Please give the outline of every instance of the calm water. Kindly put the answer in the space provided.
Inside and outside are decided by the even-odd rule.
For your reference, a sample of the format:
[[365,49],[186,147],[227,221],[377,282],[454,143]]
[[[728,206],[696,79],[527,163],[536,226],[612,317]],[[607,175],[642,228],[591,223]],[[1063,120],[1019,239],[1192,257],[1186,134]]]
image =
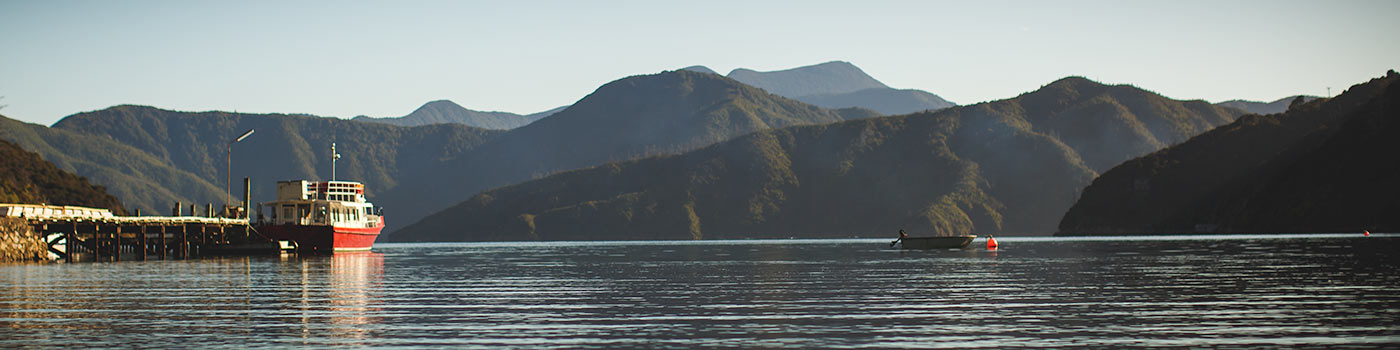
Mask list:
[[1000,250],[971,249],[910,252],[888,249],[888,240],[859,240],[378,245],[373,253],[324,257],[248,257],[169,261],[0,266],[0,348],[35,346],[221,348],[272,347],[522,347],[526,348],[859,347],[887,348],[1132,347],[1400,347],[1400,235],[1319,235],[1096,239],[1002,238]]

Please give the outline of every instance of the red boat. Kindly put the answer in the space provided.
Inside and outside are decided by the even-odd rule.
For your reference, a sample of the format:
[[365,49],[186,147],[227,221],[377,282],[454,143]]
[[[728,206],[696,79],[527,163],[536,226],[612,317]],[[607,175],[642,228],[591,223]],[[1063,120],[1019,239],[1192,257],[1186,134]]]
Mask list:
[[283,247],[293,247],[300,253],[327,253],[370,250],[385,224],[381,211],[365,200],[363,184],[349,181],[317,181],[296,180],[278,182],[278,200],[261,204],[271,208],[272,215],[266,220],[261,220],[254,228],[261,234],[272,239],[286,242]]

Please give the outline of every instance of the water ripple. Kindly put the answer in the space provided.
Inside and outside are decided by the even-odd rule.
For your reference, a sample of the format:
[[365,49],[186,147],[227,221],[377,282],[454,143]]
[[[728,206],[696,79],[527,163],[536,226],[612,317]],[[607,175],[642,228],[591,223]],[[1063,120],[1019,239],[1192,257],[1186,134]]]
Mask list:
[[902,251],[887,249],[887,240],[672,242],[603,242],[380,245],[375,253],[312,257],[249,257],[168,261],[0,266],[0,347],[82,347],[317,348],[523,348],[847,347],[852,348],[1262,347],[1379,348],[1400,346],[1400,296],[1396,237],[1306,236],[1242,236],[1163,239],[1091,239],[1003,238],[1001,250]]

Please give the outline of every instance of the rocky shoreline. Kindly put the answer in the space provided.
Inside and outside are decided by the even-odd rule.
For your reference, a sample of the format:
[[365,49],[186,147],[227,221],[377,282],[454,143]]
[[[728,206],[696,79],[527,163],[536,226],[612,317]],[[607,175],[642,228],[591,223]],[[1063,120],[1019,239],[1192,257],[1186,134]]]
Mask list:
[[47,246],[40,236],[34,233],[32,229],[23,219],[15,218],[0,218],[0,263],[9,262],[24,262],[45,261],[49,260]]

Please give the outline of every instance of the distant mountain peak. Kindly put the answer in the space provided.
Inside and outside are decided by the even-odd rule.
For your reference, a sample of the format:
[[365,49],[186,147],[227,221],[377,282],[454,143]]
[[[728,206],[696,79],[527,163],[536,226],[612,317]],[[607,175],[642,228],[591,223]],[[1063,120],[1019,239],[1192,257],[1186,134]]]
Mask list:
[[894,89],[875,79],[853,64],[845,61],[830,61],[824,63],[783,70],[764,72],[741,68],[731,71],[728,77],[743,83],[760,88],[771,93],[827,108],[835,109],[855,107],[873,110],[885,115],[897,115],[951,107],[955,104],[927,91],[911,89]]
[[1060,103],[1076,100],[1084,96],[1095,95],[1105,90],[1110,86],[1079,76],[1069,76],[1054,81],[1041,87],[1042,88],[1024,93],[1021,96],[1025,97],[1032,101],[1047,101],[1052,100],[1061,101]]
[[433,105],[437,106],[438,105],[445,105],[456,106],[461,107],[461,106],[450,100],[446,99],[442,99],[440,100],[436,100],[430,101],[424,104],[424,106]]
[[415,111],[428,109],[435,110],[467,110],[466,108],[450,100],[443,99],[439,100],[429,101],[421,106]]
[[680,70],[685,71],[689,71],[703,73],[714,74],[718,75],[718,73],[711,69],[705,66],[701,65],[688,66],[690,67],[681,68]]
[[1082,76],[1068,76],[1050,83],[1045,86],[1048,87],[1066,87],[1095,86],[1107,86],[1107,85],[1087,78]]
[[451,123],[490,129],[510,129],[525,125],[548,115],[540,113],[524,116],[506,112],[495,112],[479,111],[468,109],[450,100],[442,99],[427,102],[404,117],[376,118],[364,116],[358,116],[352,119],[358,121],[383,123],[404,126],[414,126],[434,124]]
[[742,68],[735,69],[729,73],[728,77],[782,96],[796,97],[814,95],[849,93],[872,88],[889,88],[888,86],[870,76],[852,63],[841,61],[832,61],[820,64],[776,71],[763,72]]
[[866,74],[858,66],[846,61],[835,60],[812,65],[781,70],[762,72],[745,68],[737,68],[731,71],[730,75],[740,72],[767,73],[782,73],[800,71],[830,71],[853,72],[858,72],[861,74]]

